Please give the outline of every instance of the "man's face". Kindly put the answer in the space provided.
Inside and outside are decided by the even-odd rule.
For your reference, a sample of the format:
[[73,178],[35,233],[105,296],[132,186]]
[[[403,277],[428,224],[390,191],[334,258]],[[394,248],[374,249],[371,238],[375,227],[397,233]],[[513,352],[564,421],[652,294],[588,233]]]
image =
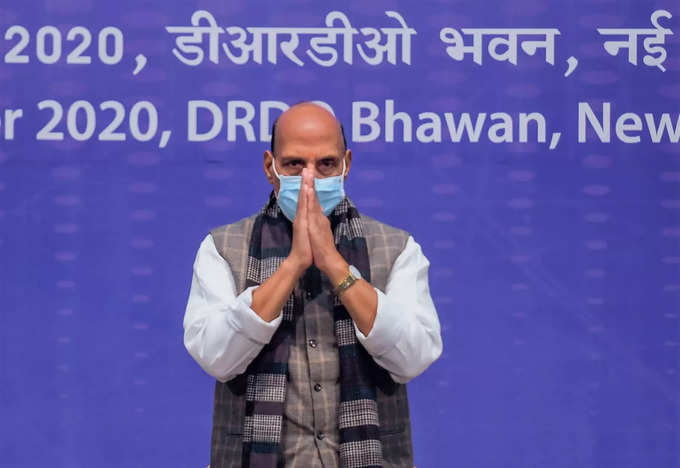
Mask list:
[[281,116],[277,122],[276,139],[274,147],[276,155],[266,150],[264,158],[264,164],[265,174],[277,193],[279,189],[279,181],[271,168],[271,164],[276,164],[276,171],[283,176],[299,176],[304,168],[310,170],[316,178],[322,178],[341,175],[343,170],[343,158],[346,165],[345,174],[346,178],[351,162],[351,151],[344,150],[339,125],[333,116],[324,109],[310,104],[303,104],[292,108]]

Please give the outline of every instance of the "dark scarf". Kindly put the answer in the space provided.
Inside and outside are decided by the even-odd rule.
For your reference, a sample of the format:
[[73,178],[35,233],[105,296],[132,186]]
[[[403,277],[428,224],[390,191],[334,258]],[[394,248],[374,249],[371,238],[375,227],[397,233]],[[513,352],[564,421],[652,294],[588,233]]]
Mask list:
[[[280,448],[288,369],[289,347],[294,339],[294,322],[303,312],[302,300],[293,292],[283,307],[281,324],[272,338],[246,370],[247,380],[242,466],[253,468],[272,468],[284,466]],[[352,321],[346,309],[335,296],[333,302],[334,329],[339,351],[341,396],[338,411],[338,424],[340,435],[340,466],[376,468],[383,464],[376,397],[376,389],[371,377],[375,370],[373,362],[364,348],[357,342]],[[261,284],[274,273],[291,250],[292,225],[282,213],[272,192],[269,201],[255,220],[250,242],[245,287]],[[363,278],[370,282],[369,259],[363,227],[358,211],[346,197],[334,210],[329,217],[336,247],[345,260],[359,269]]]

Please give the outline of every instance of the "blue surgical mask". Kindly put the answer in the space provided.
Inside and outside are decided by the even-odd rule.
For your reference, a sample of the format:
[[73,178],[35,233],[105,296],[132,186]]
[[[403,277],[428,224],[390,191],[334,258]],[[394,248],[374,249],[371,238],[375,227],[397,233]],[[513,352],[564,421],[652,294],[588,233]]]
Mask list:
[[[345,195],[344,188],[344,178],[346,167],[345,161],[343,157],[343,171],[341,175],[323,178],[315,178],[314,183],[315,191],[323,212],[327,217],[343,199]],[[277,196],[277,202],[283,213],[290,221],[294,220],[297,211],[297,207],[300,189],[302,181],[302,176],[289,176],[279,175],[276,168],[276,160],[272,164],[274,172],[280,182],[280,187]]]

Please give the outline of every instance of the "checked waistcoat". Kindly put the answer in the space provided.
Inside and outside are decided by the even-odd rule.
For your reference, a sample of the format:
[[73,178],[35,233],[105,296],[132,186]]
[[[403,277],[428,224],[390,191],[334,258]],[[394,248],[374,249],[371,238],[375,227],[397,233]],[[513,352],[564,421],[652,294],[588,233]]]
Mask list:
[[[331,286],[325,276],[319,282],[317,269],[317,281],[310,281],[310,274],[304,275],[294,292],[302,301],[304,309],[302,317],[295,324],[294,341],[290,348],[289,365],[289,380],[287,385],[282,436],[282,451],[287,468],[310,468],[320,466],[338,466],[337,450],[339,441],[336,416],[340,398],[338,350],[333,329]],[[242,374],[225,383],[216,381],[214,401],[211,449],[211,468],[235,468],[241,466],[243,426],[245,411],[246,377]],[[375,377],[381,441],[385,468],[413,467],[409,411],[405,385],[394,383],[385,370]],[[389,273],[395,260],[404,247],[408,238],[407,233],[362,215],[370,263],[371,284],[384,292]],[[232,224],[219,227],[210,231],[218,251],[229,264],[239,295],[245,288],[245,271],[253,222],[257,214]]]

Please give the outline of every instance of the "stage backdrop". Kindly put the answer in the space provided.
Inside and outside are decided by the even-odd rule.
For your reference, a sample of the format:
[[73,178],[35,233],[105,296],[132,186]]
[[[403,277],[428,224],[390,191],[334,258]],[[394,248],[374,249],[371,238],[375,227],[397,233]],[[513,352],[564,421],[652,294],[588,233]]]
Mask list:
[[182,348],[182,322],[196,250],[208,230],[259,211],[270,193],[261,167],[272,121],[286,106],[304,100],[321,100],[342,120],[354,158],[346,190],[362,212],[410,231],[431,262],[430,285],[442,326],[443,357],[408,386],[417,467],[670,468],[680,466],[680,119],[680,10],[676,1],[609,0],[554,2],[544,0],[474,1],[161,1],[30,0],[1,2],[0,9],[0,458],[1,467],[204,467],[209,461],[213,382]]

